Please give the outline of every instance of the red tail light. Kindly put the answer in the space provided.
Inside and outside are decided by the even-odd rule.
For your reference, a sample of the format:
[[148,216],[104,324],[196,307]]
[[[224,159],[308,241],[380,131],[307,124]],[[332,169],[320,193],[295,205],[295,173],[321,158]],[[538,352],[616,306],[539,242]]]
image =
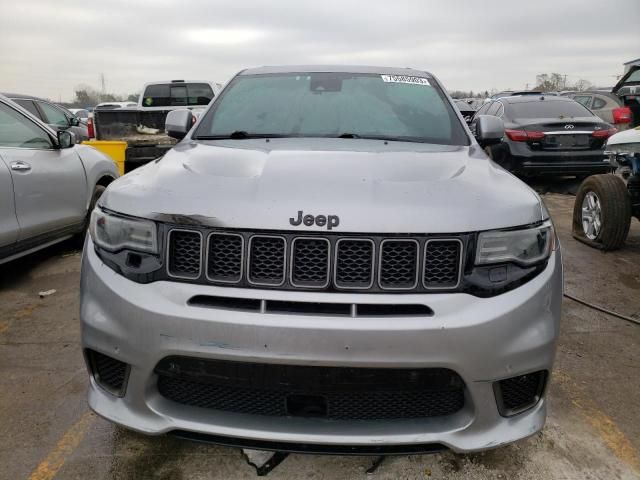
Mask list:
[[631,109],[628,107],[619,107],[612,110],[613,118],[613,124],[628,123],[631,121]]
[[95,138],[95,134],[93,118],[89,117],[87,121],[88,137],[91,138]]
[[540,140],[546,135],[542,132],[536,131],[514,130],[510,129],[506,129],[505,132],[507,136],[510,140],[518,142],[522,142]]
[[611,129],[601,130],[597,130],[592,133],[593,138],[607,138],[615,134],[618,130],[615,128],[609,128]]

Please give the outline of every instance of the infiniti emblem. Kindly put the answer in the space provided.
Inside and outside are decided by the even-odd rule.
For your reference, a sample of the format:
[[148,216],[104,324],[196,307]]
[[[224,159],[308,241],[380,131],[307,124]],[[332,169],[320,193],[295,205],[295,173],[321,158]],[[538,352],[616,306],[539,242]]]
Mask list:
[[568,124],[563,127],[566,129],[573,129],[574,127],[574,125],[570,124]]

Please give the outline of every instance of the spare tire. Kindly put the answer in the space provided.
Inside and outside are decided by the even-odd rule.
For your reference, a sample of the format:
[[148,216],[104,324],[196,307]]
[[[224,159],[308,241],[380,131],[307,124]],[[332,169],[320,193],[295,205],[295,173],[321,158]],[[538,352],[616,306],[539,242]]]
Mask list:
[[580,186],[577,192],[573,212],[573,237],[589,245],[606,251],[618,249],[623,245],[629,232],[631,216],[631,204],[626,185],[622,179],[612,174],[602,174],[588,177]]

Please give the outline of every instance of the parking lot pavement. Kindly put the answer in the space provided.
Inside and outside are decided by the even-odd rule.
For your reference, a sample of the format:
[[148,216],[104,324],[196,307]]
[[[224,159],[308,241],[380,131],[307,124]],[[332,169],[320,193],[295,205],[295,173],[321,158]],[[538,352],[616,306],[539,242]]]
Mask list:
[[[238,449],[196,444],[167,437],[147,437],[118,428],[88,411],[85,399],[87,378],[79,347],[78,294],[80,255],[65,244],[0,268],[0,429],[0,479],[11,479],[215,479],[256,478]],[[557,361],[550,389],[550,416],[543,432],[513,445],[476,455],[457,455],[450,452],[427,456],[404,456],[388,458],[372,476],[381,479],[623,479],[640,478],[640,416],[637,409],[640,396],[640,326],[607,316],[565,298]],[[570,237],[572,197],[550,193],[544,197],[555,221],[563,248],[567,292],[627,315],[640,316],[640,224],[635,220],[625,249],[605,254],[578,243]],[[292,455],[268,476],[274,479],[338,479],[365,478],[372,459],[365,457],[329,457]],[[38,292],[55,289],[53,294],[40,299]]]

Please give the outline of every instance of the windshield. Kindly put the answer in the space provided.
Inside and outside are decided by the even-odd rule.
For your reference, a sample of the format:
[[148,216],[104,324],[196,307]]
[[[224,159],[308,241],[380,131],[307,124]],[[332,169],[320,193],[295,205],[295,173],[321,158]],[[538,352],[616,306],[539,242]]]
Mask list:
[[451,145],[467,145],[469,141],[461,124],[448,101],[436,84],[427,78],[419,77],[370,74],[335,73],[287,73],[283,74],[243,75],[235,77],[203,119],[193,136],[194,139],[227,137],[239,132],[245,134],[242,138],[257,136],[314,137],[381,138],[392,140],[423,142]]
[[530,102],[522,102],[510,104],[509,109],[509,116],[513,118],[553,118],[576,117],[592,117],[593,115],[589,110],[579,103],[575,101],[564,101],[542,100],[537,99]]

